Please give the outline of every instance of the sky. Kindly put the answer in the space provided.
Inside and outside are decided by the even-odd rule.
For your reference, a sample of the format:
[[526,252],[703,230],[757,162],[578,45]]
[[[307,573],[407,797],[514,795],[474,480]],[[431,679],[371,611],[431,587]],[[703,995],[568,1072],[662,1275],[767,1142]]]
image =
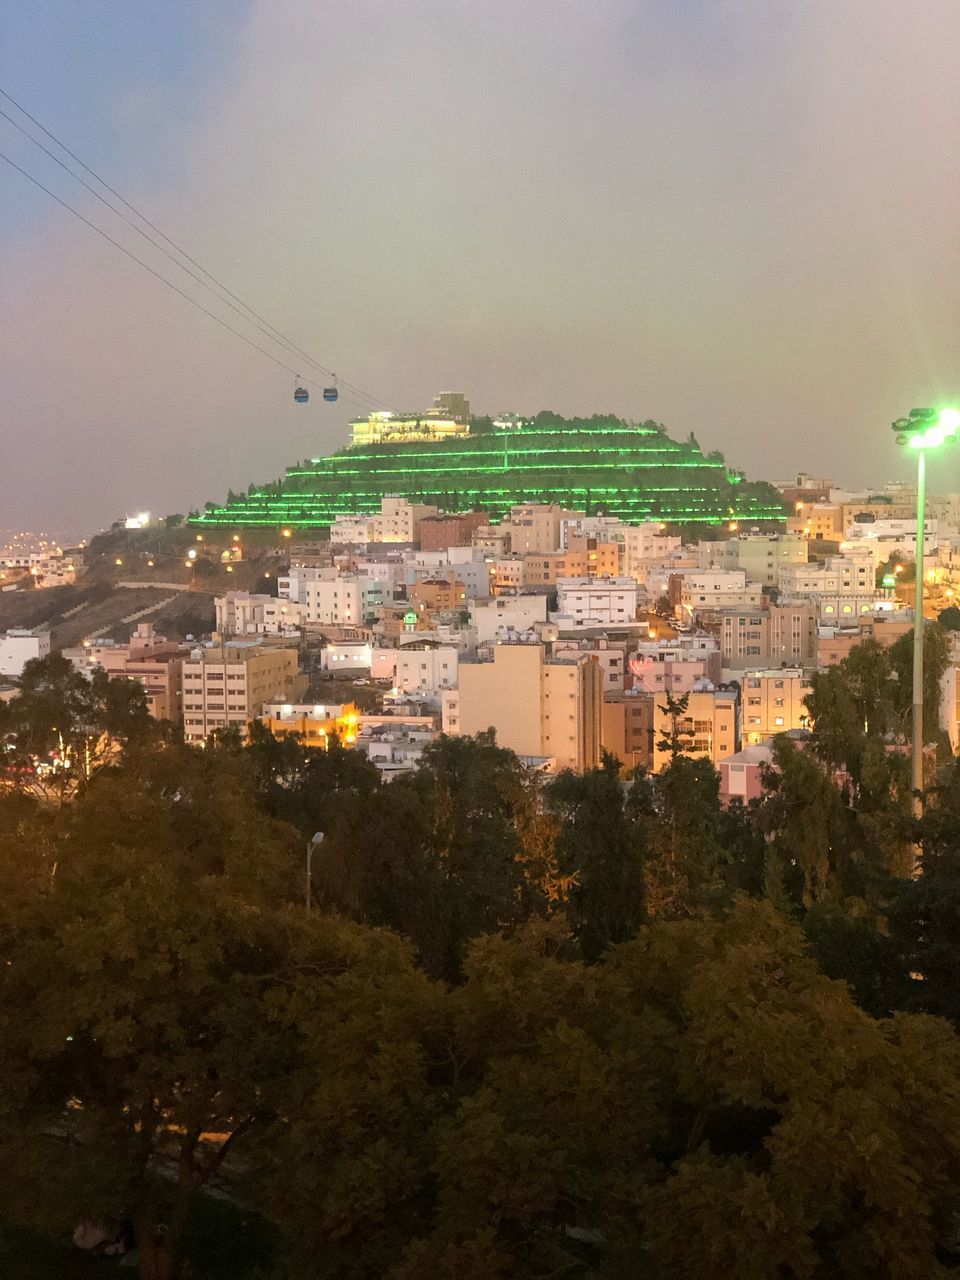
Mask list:
[[[954,0],[376,0],[83,0],[0,0],[0,86],[199,262],[325,367],[396,410],[426,408],[438,390],[465,390],[476,410],[654,417],[759,479],[783,480],[803,469],[855,487],[909,476],[888,424],[911,407],[960,398],[960,165],[960,84],[951,59],[960,42],[960,8]],[[92,531],[134,511],[183,512],[344,444],[356,403],[294,405],[293,372],[309,370],[201,289],[0,117],[0,151],[168,278],[292,367],[284,370],[187,303],[0,161],[0,526]],[[960,490],[960,451],[931,462],[933,490]],[[4,98],[1,108],[31,127]]]

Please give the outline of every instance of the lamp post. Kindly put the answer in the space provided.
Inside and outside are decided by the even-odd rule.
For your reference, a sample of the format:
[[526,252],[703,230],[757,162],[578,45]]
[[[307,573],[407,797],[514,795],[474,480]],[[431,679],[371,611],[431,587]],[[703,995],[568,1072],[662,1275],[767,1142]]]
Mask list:
[[314,833],[306,847],[306,881],[305,904],[307,912],[311,911],[312,899],[312,860],[314,851],[322,842],[324,838],[324,832],[319,831]]
[[913,659],[911,786],[913,794],[913,813],[915,818],[922,817],[923,765],[923,589],[924,565],[925,477],[925,453],[946,443],[955,443],[960,429],[960,411],[953,408],[913,408],[907,417],[896,420],[892,424],[897,444],[916,451],[918,464],[917,479],[916,575],[915,580]]

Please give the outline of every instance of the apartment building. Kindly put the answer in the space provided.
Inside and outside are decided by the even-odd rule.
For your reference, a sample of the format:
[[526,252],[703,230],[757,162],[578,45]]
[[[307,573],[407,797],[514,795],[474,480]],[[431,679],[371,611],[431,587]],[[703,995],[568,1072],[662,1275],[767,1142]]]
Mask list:
[[476,639],[478,644],[496,639],[499,629],[511,629],[519,632],[528,630],[539,623],[547,623],[547,595],[541,592],[519,595],[502,595],[488,601],[470,601],[470,617],[472,625],[476,628]]
[[528,553],[545,554],[559,550],[561,543],[561,521],[582,518],[585,513],[566,509],[557,504],[532,504],[512,506],[509,518],[502,523],[509,528],[510,552],[524,554]]
[[452,726],[452,716],[461,735],[473,735],[491,727],[495,729],[498,743],[526,757],[549,758],[557,771],[568,768],[580,772],[599,765],[602,697],[602,677],[599,666],[586,656],[550,661],[542,644],[497,644],[491,662],[460,664],[457,700],[444,701],[445,723]]
[[416,642],[401,647],[395,653],[395,665],[393,677],[395,687],[404,694],[421,694],[429,696],[457,686],[460,654],[456,646]]
[[560,628],[633,623],[637,616],[637,584],[634,579],[625,577],[610,577],[600,578],[581,577],[577,578],[561,578],[557,580],[558,611],[555,620]]
[[825,622],[846,618],[853,620],[858,616],[872,611],[878,596],[875,580],[875,570],[872,554],[859,555],[838,555],[828,557],[825,563],[786,566],[781,570],[780,581],[781,598],[793,601],[808,601],[814,606],[819,621]]
[[680,589],[680,606],[692,614],[736,606],[750,606],[760,608],[763,598],[760,583],[748,580],[745,570],[740,569],[708,569],[683,571]]
[[216,628],[218,635],[230,636],[274,635],[295,634],[305,618],[305,607],[293,600],[246,592],[229,592],[224,596],[215,598]]
[[806,727],[808,718],[805,700],[811,691],[811,685],[801,668],[780,668],[771,670],[747,670],[741,680],[742,722],[742,738],[744,745],[754,745],[787,731]]
[[724,541],[699,541],[697,550],[700,569],[743,570],[748,581],[770,587],[779,585],[781,568],[790,565],[807,564],[809,541],[798,533],[784,533],[768,534],[750,531],[740,534]]
[[528,553],[523,556],[523,584],[528,587],[550,587],[555,585],[559,579],[567,577],[615,577],[619,572],[621,556],[621,544],[600,541],[592,536],[571,535],[566,550],[547,553]]
[[189,742],[202,742],[215,729],[231,724],[243,728],[260,713],[265,703],[295,703],[308,681],[298,672],[298,654],[296,649],[259,645],[252,643],[228,642],[215,647],[194,650],[182,663],[184,736]]
[[20,677],[27,662],[33,660],[47,657],[50,652],[50,631],[45,629],[12,628],[4,632],[0,632],[0,675]]
[[721,611],[719,623],[720,650],[723,668],[729,670],[743,670],[751,667],[766,666],[810,667],[816,665],[818,637],[816,611],[812,603],[772,605],[764,609],[726,609]]
[[351,703],[329,705],[273,702],[264,704],[257,719],[277,737],[282,737],[297,733],[305,747],[328,749],[332,738],[336,737],[342,745],[351,746],[356,742],[358,734],[359,715],[357,707]]
[[[713,764],[739,750],[738,698],[735,690],[724,690],[709,688],[689,691],[686,711],[679,721],[678,726],[684,735],[684,755],[708,758]],[[661,745],[664,736],[669,737],[673,730],[673,718],[668,712],[666,699],[654,695],[652,722],[653,740],[652,771],[657,773],[670,763],[670,752]]]

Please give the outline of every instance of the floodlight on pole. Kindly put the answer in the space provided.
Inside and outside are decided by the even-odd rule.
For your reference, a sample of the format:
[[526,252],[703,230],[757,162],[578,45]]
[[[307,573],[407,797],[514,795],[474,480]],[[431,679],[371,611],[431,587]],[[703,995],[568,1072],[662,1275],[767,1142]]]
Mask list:
[[914,818],[922,817],[923,768],[923,605],[925,494],[925,452],[948,443],[956,443],[960,430],[960,411],[953,407],[912,409],[906,418],[897,419],[892,426],[897,444],[915,451],[917,455],[917,510],[913,658],[911,783],[913,798],[912,806]]

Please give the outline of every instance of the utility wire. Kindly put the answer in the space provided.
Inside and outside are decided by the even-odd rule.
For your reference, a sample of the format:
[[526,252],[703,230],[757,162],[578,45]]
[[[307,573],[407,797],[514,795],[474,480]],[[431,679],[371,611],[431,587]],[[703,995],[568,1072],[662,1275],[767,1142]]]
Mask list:
[[[251,339],[176,285],[85,216],[73,206],[56,194],[5,154],[0,151],[0,158],[101,237],[176,293],[223,327],[279,366],[296,377],[301,377],[297,370]],[[344,397],[347,401],[364,410],[363,405],[349,397]],[[322,385],[305,378],[301,380],[315,386]]]
[[205,268],[88,165],[8,93],[0,87],[0,94],[49,138],[86,172],[204,276],[226,294],[233,302],[217,294],[210,286],[148,235],[35,138],[18,122],[0,108],[1,115],[107,207],[167,257],[226,305],[243,317],[249,323],[253,322],[232,303],[237,303],[256,321],[255,326],[267,337],[281,345],[292,355],[302,358],[327,377],[333,378],[342,386],[372,404],[384,407],[384,402],[345,379],[338,377],[295,343]]

